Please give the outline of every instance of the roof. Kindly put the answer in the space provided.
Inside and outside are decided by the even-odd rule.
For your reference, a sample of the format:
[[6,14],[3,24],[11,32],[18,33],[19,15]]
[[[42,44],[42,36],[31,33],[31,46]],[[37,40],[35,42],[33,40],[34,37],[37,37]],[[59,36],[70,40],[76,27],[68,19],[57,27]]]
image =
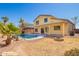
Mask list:
[[33,24],[28,23],[25,25],[29,26],[33,26]]
[[30,28],[34,28],[33,24],[28,23],[27,22],[26,27]]
[[67,19],[59,18],[54,17],[56,16],[48,15],[41,15],[37,16],[33,22],[39,17],[42,16],[50,16],[56,19],[60,20],[64,20],[74,25],[74,23]]
[[47,14],[43,15],[45,14],[41,15],[38,15],[33,22],[39,17],[42,16],[50,16],[55,18],[57,17],[50,15],[45,15]]
[[67,19],[58,18],[59,20],[63,20],[68,22],[74,25],[74,23]]
[[23,28],[26,29],[34,29],[34,27],[25,27],[27,28]]

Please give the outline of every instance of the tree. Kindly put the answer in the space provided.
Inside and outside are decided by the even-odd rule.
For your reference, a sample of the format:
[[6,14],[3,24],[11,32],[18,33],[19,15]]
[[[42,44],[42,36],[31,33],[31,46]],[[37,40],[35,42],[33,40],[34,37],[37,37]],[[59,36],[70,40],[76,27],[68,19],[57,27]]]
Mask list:
[[11,33],[9,34],[13,34],[10,36],[13,36],[16,40],[17,42],[19,40],[17,35],[20,34],[19,28],[14,25],[13,23],[10,23],[6,26],[8,26],[9,30]]
[[23,18],[20,18],[20,22],[19,20],[20,26],[19,26],[22,34],[23,32],[24,34],[24,28],[26,27],[26,23]]
[[11,43],[11,39],[9,34],[10,34],[9,28],[8,30],[6,26],[3,25],[5,24],[0,23],[0,31],[2,34],[7,36],[7,38],[5,42],[6,42],[6,45],[9,45]]
[[20,18],[19,23],[23,23],[24,21],[24,19],[22,18]]
[[5,26],[6,24],[9,19],[9,18],[5,16],[0,18],[3,19],[3,22]]
[[75,17],[71,18],[73,23],[74,23],[75,27],[76,29],[76,27],[79,22],[78,16],[73,16]]
[[[5,42],[6,42],[6,45],[9,45],[11,43],[12,35],[12,34],[16,34],[15,35],[19,33],[18,31],[20,30],[12,23],[7,23],[9,24],[5,25],[1,22],[0,23],[0,31],[2,34],[7,36],[7,38]],[[17,37],[16,40],[17,41],[18,41]]]

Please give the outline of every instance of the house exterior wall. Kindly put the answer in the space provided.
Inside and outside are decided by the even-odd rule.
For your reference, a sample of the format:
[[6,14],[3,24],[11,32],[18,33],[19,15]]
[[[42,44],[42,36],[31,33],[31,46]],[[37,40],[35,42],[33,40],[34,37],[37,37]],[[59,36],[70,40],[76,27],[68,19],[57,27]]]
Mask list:
[[[53,17],[49,16],[41,16],[37,18],[35,22],[34,20],[34,29],[38,29],[38,32],[33,31],[35,32],[33,33],[40,33],[41,35],[41,27],[44,31],[44,34],[58,34],[65,35],[69,35],[69,31],[73,31],[72,30],[74,27],[74,25],[70,23],[63,20],[59,20]],[[56,26],[60,26],[60,30],[54,30],[55,25]],[[44,23],[44,18],[48,18],[48,22],[46,23]],[[39,21],[39,24],[37,25],[36,26],[36,21]],[[48,29],[47,33],[45,29],[47,27]]]
[[[36,21],[39,21],[39,25],[47,24],[47,23],[51,23],[52,18],[54,18],[56,17],[48,16],[39,16],[34,22],[34,26],[36,26]],[[48,22],[46,23],[45,24],[43,19],[45,18],[48,18],[49,19]],[[54,20],[55,20],[56,19],[54,19]],[[37,26],[38,26],[38,25],[37,24]]]
[[35,33],[34,32],[34,28],[25,28],[24,30],[23,28],[24,33],[29,34]]
[[27,29],[26,28],[25,33],[30,34],[34,33],[34,29]]

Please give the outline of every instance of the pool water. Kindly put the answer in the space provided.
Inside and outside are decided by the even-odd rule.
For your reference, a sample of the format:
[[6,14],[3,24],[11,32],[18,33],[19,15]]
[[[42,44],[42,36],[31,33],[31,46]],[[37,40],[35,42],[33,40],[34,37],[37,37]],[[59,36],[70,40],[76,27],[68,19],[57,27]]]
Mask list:
[[42,36],[44,35],[36,34],[22,34],[18,36],[26,40],[30,40],[28,39],[32,40],[40,38],[44,37]]

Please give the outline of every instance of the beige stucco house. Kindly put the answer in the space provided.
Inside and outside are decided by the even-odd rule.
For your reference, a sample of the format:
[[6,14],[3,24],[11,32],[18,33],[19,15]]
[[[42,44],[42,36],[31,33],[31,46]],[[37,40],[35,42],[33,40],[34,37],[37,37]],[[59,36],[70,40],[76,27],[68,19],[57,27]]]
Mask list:
[[65,35],[69,35],[70,31],[71,31],[75,28],[74,24],[70,21],[66,19],[63,19],[55,17],[51,15],[40,15],[37,17],[36,18],[34,21],[34,33],[47,34],[58,34]]

